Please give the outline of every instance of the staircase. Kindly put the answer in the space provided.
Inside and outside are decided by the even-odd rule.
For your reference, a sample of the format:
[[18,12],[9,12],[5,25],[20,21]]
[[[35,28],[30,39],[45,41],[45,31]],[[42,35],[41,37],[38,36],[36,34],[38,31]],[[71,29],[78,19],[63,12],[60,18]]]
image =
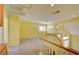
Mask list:
[[[43,40],[42,41],[44,46],[40,51],[39,54],[44,55],[79,55],[79,51],[77,51],[71,48],[67,48],[62,45],[61,41],[58,41],[58,39],[55,43],[54,41],[59,38],[55,37],[55,38],[50,40],[48,37],[47,39],[43,37],[39,39]],[[53,34],[52,37],[54,36]],[[49,37],[49,34],[48,35]],[[45,35],[45,37],[46,37],[46,36]]]

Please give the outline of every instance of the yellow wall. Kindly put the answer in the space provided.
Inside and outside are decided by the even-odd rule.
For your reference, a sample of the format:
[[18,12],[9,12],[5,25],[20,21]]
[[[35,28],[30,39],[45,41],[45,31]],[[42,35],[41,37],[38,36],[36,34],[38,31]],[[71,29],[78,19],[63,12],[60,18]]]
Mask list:
[[20,24],[19,17],[14,15],[10,15],[12,14],[8,15],[8,28],[9,34],[8,32],[9,36],[9,42],[10,46],[16,46],[20,44]]
[[72,35],[71,44],[71,46],[74,50],[75,49],[79,51],[79,35]]
[[79,22],[79,17],[74,17],[76,18],[73,18],[63,21],[67,23],[68,22]]
[[59,24],[63,23],[62,24],[71,22],[75,23],[73,22],[78,23],[79,21],[79,17],[76,17],[68,19],[58,22]]
[[[65,26],[65,31],[66,29],[68,33],[69,32],[68,34],[70,33],[70,39],[69,38],[70,42],[71,48],[73,48],[77,50],[79,50],[79,45],[78,47],[79,43],[79,35],[71,34],[69,31],[68,28],[68,26]],[[74,24],[79,23],[79,17],[75,17],[75,18],[68,19],[60,22],[57,24],[65,24],[63,25],[70,23],[71,24],[72,23],[73,24],[76,23]],[[69,29],[72,30],[74,28]],[[74,25],[70,25],[72,26]]]
[[39,32],[39,25],[43,25],[44,24],[40,24],[27,21],[20,21],[20,33],[21,31],[20,36],[21,39],[28,38],[38,37],[43,33]]

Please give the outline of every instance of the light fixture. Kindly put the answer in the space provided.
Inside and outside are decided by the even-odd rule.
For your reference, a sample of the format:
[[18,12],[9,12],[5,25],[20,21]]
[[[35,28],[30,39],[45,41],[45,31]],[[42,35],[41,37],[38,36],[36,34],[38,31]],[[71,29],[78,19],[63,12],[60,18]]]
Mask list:
[[51,4],[51,7],[55,6],[53,5],[55,4]]

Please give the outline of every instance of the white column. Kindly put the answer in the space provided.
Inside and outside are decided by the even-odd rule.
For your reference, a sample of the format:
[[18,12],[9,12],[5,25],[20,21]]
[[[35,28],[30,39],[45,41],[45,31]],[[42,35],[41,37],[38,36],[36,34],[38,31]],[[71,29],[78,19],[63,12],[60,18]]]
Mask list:
[[4,24],[3,26],[4,30],[3,28],[4,32],[4,43],[8,43],[8,20],[7,15],[6,6],[4,4],[4,9],[3,14],[4,12],[3,17],[3,21],[4,19],[3,24]]

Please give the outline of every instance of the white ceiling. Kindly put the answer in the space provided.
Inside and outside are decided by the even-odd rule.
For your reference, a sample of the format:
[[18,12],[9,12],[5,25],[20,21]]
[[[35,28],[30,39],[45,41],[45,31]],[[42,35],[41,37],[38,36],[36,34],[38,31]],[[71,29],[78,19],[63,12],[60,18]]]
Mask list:
[[[39,4],[27,5],[29,4],[23,5],[24,4],[20,5],[13,5],[14,7],[13,8],[15,9],[10,9],[9,11],[12,10],[10,11],[15,10],[14,13],[15,11],[18,12],[18,15],[22,13],[26,15],[20,15],[20,20],[23,21],[30,21],[42,23],[53,23],[64,20],[74,17],[79,17],[79,4],[55,4],[52,8],[50,4]],[[65,25],[72,34],[79,34],[79,23],[75,24],[67,24]],[[60,13],[55,13],[56,11],[60,11]],[[11,6],[11,8],[13,7],[10,5],[7,6]],[[74,25],[74,30],[73,28]]]
[[[64,5],[60,4],[54,5],[52,8],[51,5],[46,4],[48,5],[42,4],[35,4],[33,5],[32,6],[30,9],[25,8],[24,11],[26,14],[26,15],[21,17],[23,21],[24,20],[28,20],[31,21],[29,20],[33,21],[42,22],[47,22],[45,23],[49,22],[53,22],[52,23],[63,20],[68,19],[74,17],[78,17],[79,15],[78,11],[79,13],[79,5],[70,5],[66,4],[68,5],[62,4]],[[55,13],[57,14],[53,13],[59,10],[61,12],[59,13]]]
[[[13,8],[16,7],[15,9],[16,9],[17,12],[19,12],[20,11],[20,13],[19,14],[23,13],[23,14],[26,14],[22,16],[20,16],[21,19],[22,21],[27,21],[28,20],[28,21],[34,21],[34,22],[44,22],[44,23],[50,23],[51,22],[51,23],[57,22],[57,21],[61,21],[62,20],[68,19],[73,17],[78,17],[79,16],[79,13],[78,13],[79,12],[79,5],[74,4],[72,5],[72,4],[55,4],[52,8],[50,4],[32,4],[31,6],[30,4],[25,4],[25,5],[23,4],[22,5],[20,4],[20,5],[17,5],[17,4],[16,5],[13,5],[14,7]],[[59,13],[55,13],[56,11],[61,11]],[[7,5],[12,7],[12,5]],[[13,10],[13,9],[10,9]],[[22,13],[21,10],[22,10]],[[22,9],[23,9],[23,10]]]

